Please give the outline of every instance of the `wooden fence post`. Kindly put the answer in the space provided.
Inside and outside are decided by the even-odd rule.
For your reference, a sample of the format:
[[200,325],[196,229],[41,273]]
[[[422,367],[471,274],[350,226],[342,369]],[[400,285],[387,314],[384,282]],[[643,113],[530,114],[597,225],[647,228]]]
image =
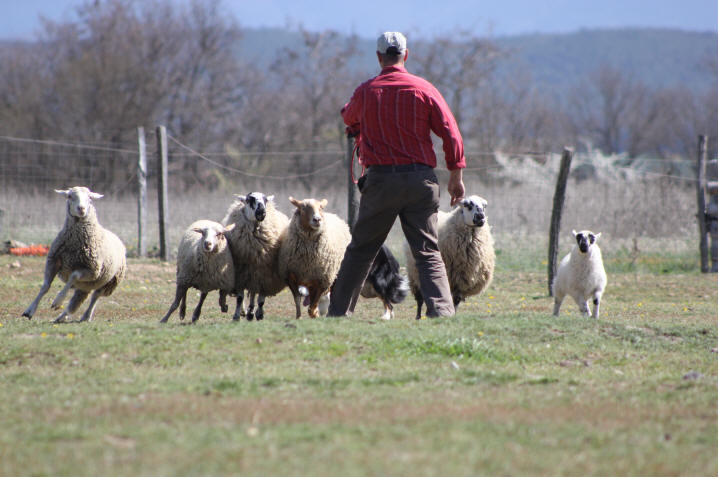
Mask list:
[[353,136],[347,135],[347,150],[346,150],[348,169],[348,194],[347,198],[348,214],[347,223],[352,231],[357,220],[359,205],[359,198],[358,189],[353,180],[353,165],[352,160],[355,143],[355,139]]
[[698,138],[697,173],[697,202],[698,208],[697,217],[699,229],[699,245],[701,260],[701,272],[706,273],[709,271],[708,243],[708,229],[706,219],[706,189],[707,185],[706,174],[707,136],[701,134]]
[[563,151],[560,166],[554,197],[550,228],[548,259],[548,282],[549,296],[553,296],[552,284],[555,276],[557,264],[558,248],[561,219],[565,198],[565,194],[573,152],[571,148],[565,147]]
[[168,214],[167,171],[168,162],[166,129],[163,125],[156,128],[157,146],[158,178],[158,196],[159,218],[159,248],[161,261],[169,261],[169,255],[168,240],[166,232],[166,223]]
[[146,145],[144,128],[140,126],[138,129],[138,144],[139,150],[137,174],[138,178],[138,253],[139,257],[146,257],[147,253],[147,247],[145,237],[147,218],[147,180],[146,182],[147,170]]

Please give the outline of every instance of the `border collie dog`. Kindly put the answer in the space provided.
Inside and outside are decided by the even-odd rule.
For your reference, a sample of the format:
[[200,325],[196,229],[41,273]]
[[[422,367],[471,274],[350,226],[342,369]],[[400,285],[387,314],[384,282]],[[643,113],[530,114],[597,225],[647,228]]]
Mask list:
[[409,289],[407,276],[401,275],[399,264],[390,250],[386,245],[382,245],[373,262],[367,278],[361,291],[361,296],[367,298],[373,298],[377,297],[381,299],[385,308],[385,312],[381,318],[385,320],[389,320],[394,316],[393,305],[402,302],[407,296]]

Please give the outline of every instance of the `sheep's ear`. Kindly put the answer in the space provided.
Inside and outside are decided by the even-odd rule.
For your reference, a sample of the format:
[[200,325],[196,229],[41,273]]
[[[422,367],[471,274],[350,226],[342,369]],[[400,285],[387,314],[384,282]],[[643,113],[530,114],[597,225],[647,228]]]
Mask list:
[[246,196],[244,195],[234,194],[234,199],[238,201],[244,203],[246,202]]
[[222,233],[225,234],[231,231],[235,228],[236,224],[234,223],[232,223],[228,225],[223,229]]
[[328,203],[328,200],[326,199],[322,199],[319,203],[321,209],[324,209]]
[[469,204],[469,200],[465,198],[461,200],[460,203],[461,206],[465,207]]
[[204,235],[203,230],[203,229],[198,227],[194,227],[192,230],[197,233]]
[[302,204],[302,202],[290,196],[289,199],[289,200],[295,207],[300,208]]
[[101,198],[105,196],[103,194],[99,194],[91,191],[88,194],[88,195],[91,199],[96,200]]
[[599,233],[595,234],[595,241],[597,242],[601,236],[601,235],[600,231]]
[[488,203],[488,201],[487,200],[482,198],[481,200],[482,202],[482,207],[485,208],[487,207]]
[[574,237],[578,234],[577,233],[575,230],[572,230],[572,233]]
[[61,195],[68,196],[70,192],[70,190],[69,189],[65,190],[61,190],[55,189],[55,192]]
[[271,196],[266,196],[266,201],[269,202],[273,202],[274,200],[274,195],[269,195]]

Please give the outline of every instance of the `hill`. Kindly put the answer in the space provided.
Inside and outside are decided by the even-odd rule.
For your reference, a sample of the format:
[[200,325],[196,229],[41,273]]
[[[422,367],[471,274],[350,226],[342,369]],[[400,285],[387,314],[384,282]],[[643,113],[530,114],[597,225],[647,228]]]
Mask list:
[[[514,74],[519,71],[529,72],[539,90],[558,92],[575,83],[604,65],[609,65],[629,74],[633,79],[658,88],[682,85],[692,89],[703,89],[711,83],[711,75],[704,65],[708,56],[718,58],[718,32],[699,32],[670,29],[633,29],[582,30],[563,34],[534,34],[491,38],[495,43],[510,54],[500,71],[501,74]],[[256,59],[261,63],[274,57],[273,52],[280,48],[291,47],[301,43],[300,34],[295,31],[276,29],[245,29],[238,53],[244,56]],[[375,72],[377,67],[374,53],[374,40],[361,38],[359,48],[363,52],[358,69],[367,74]],[[414,50],[414,55],[422,52]]]

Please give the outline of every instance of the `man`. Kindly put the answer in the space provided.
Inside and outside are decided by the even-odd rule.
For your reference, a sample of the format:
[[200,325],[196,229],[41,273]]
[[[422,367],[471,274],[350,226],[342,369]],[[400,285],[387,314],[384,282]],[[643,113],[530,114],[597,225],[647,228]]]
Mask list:
[[404,35],[399,32],[385,32],[377,39],[377,58],[382,68],[380,74],[359,86],[341,112],[350,132],[357,133],[362,164],[369,168],[362,190],[358,217],[330,298],[328,316],[344,316],[352,313],[373,260],[398,216],[418,268],[421,291],[427,306],[427,316],[452,316],[455,312],[445,268],[438,248],[437,215],[439,204],[439,185],[434,170],[436,159],[430,135],[431,130],[442,139],[446,165],[450,172],[448,187],[452,206],[464,197],[462,170],[465,166],[462,138],[454,117],[442,96],[431,83],[407,72],[404,66],[409,54]]

